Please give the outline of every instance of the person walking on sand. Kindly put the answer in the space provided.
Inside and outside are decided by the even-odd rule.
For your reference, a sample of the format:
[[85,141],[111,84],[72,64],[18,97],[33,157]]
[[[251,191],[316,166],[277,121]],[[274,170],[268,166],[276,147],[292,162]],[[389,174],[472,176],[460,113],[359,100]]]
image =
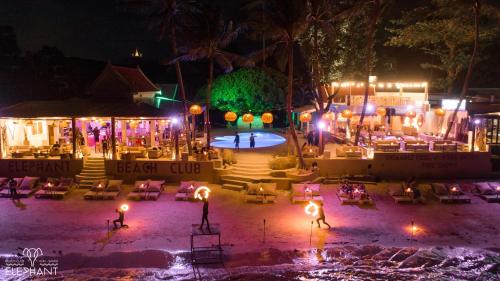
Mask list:
[[113,220],[114,229],[118,229],[117,224],[118,223],[120,223],[120,227],[122,227],[127,226],[124,223],[124,211],[120,209],[115,209],[115,213],[116,211],[119,215],[118,219]]
[[210,225],[208,219],[208,199],[205,197],[204,196],[202,200],[203,202],[203,209],[202,218],[202,222],[199,228],[200,230],[202,229],[205,222],[206,222],[207,226],[207,228],[210,232]]
[[12,201],[17,199],[17,181],[12,178],[10,178],[8,182],[8,185]]
[[253,133],[251,133],[250,138],[250,148],[255,148],[255,135],[254,137]]
[[240,149],[239,150],[240,137],[238,133],[239,132],[235,132],[235,136],[234,140],[235,148],[238,152]]
[[322,223],[328,226],[328,230],[329,229],[332,227],[326,222],[325,217],[325,215],[323,207],[323,202],[320,202],[318,210],[318,219],[316,221],[318,225],[318,228],[320,228],[320,221],[324,222]]
[[307,144],[310,146],[312,146],[314,142],[314,135],[313,130],[310,130],[307,135]]

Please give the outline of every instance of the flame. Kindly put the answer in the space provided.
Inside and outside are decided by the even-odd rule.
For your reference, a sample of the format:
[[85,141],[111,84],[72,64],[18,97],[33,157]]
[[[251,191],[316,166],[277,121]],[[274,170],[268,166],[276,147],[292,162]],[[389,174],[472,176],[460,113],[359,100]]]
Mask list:
[[202,194],[204,194],[204,198],[208,200],[209,194],[211,191],[208,187],[204,186],[201,186],[197,188],[194,193],[194,198],[196,199],[203,200],[203,198]]
[[314,217],[316,217],[318,215],[319,209],[318,205],[311,201],[309,201],[308,205],[306,205],[305,209],[305,213]]
[[120,207],[121,210],[125,212],[129,210],[129,205],[127,204],[122,204]]

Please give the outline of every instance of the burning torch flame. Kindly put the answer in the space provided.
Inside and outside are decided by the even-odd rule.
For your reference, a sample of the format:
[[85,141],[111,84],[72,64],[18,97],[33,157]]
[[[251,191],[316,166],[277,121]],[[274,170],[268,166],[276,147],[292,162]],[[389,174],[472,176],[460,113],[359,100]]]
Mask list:
[[121,210],[125,212],[129,210],[129,206],[126,204],[122,204],[120,207]]
[[454,187],[452,187],[452,191],[455,192],[457,191],[457,189],[454,185]]
[[[208,199],[209,195],[209,194],[211,191],[208,187],[204,186],[201,186],[197,188],[194,193],[194,198],[196,199],[203,200],[203,198]],[[203,193],[204,195],[204,196],[202,195]]]
[[306,205],[305,209],[305,213],[314,217],[316,217],[318,215],[319,209],[318,205],[311,201],[309,201],[308,205]]

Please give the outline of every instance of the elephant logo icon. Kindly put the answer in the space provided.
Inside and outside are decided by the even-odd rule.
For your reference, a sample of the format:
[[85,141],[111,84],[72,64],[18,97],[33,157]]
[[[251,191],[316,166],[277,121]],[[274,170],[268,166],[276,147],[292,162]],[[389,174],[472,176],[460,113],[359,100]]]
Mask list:
[[42,256],[43,254],[42,250],[39,248],[25,248],[23,251],[23,255],[28,258],[31,264],[31,267],[35,267],[35,263],[38,257]]

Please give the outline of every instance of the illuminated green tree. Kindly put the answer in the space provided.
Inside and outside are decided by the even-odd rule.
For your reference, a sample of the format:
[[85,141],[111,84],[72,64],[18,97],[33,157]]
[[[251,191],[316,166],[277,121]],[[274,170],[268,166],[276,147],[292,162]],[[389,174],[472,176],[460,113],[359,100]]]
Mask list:
[[[219,76],[213,83],[212,88],[212,92],[211,105],[222,111],[232,111],[239,114],[249,112],[259,114],[270,110],[283,108],[284,102],[284,91],[272,77],[262,69],[249,69],[245,68],[231,73]],[[199,98],[207,91],[205,87],[199,91]]]

